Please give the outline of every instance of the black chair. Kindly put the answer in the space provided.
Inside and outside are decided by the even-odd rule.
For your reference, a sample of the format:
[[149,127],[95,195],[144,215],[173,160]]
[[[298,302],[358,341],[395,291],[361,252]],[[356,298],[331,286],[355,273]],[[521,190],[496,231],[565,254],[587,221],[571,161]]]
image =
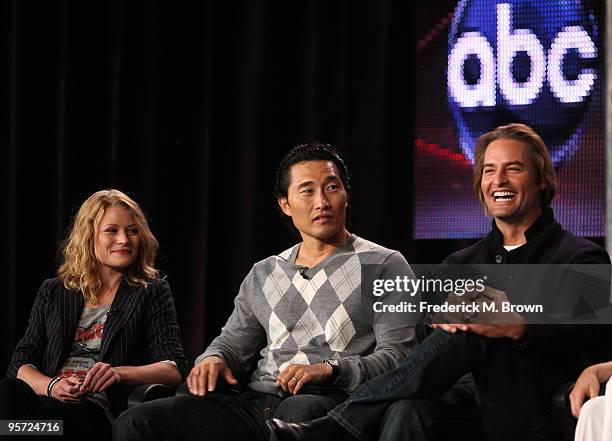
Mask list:
[[572,415],[571,410],[569,395],[575,383],[576,382],[568,382],[559,387],[553,396],[552,403],[552,408],[560,427],[563,438],[563,441],[573,441],[577,422],[577,419]]
[[[139,385],[133,389],[128,398],[128,408],[138,404],[156,399],[174,396],[186,396],[190,395],[186,382],[184,382],[176,389],[163,384],[153,383]],[[237,395],[243,392],[246,388],[256,367],[258,357],[255,357],[246,363],[247,370],[245,374],[240,377],[238,385],[228,385],[223,379],[219,379],[217,386],[216,391],[226,394]]]
[[[559,387],[553,396],[552,408],[560,427],[563,438],[563,441],[573,441],[577,422],[577,418],[572,415],[569,395],[575,383],[576,382],[568,382]],[[606,386],[605,384],[600,384],[600,395],[604,395]]]
[[128,400],[128,409],[138,404],[156,399],[164,398],[174,396],[176,389],[164,384],[154,383],[144,384],[135,387],[130,393]]
[[[214,392],[230,395],[238,395],[245,391],[247,386],[250,381],[252,373],[254,372],[254,368],[251,368],[248,372],[239,379],[239,383],[236,385],[231,385],[227,383],[221,378],[219,378]],[[190,395],[186,382],[184,382],[176,389],[176,396],[186,396]]]

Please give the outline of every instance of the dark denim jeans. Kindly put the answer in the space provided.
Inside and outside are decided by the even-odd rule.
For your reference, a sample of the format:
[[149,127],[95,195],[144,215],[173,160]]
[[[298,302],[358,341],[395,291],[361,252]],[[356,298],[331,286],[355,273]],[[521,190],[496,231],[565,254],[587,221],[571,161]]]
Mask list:
[[155,440],[174,440],[237,441],[268,440],[269,433],[264,420],[274,417],[282,418],[288,421],[300,422],[322,417],[340,401],[325,396],[304,394],[283,399],[275,396],[248,390],[240,395],[228,395],[217,393],[209,393],[205,397],[189,396],[174,397],[147,402],[136,406],[122,413],[114,424],[113,437],[114,441]]
[[[531,439],[535,432],[545,432],[552,426],[550,406],[552,393],[542,386],[544,355],[517,350],[509,339],[487,339],[471,333],[450,334],[437,329],[418,346],[412,354],[401,362],[399,367],[364,384],[347,400],[329,412],[330,416],[355,437],[364,441],[375,437],[390,405],[395,402],[408,399],[437,399],[444,395],[459,379],[469,372],[473,372],[482,399],[484,429],[489,439],[516,441]],[[548,439],[544,435],[538,439]]]
[[472,375],[468,374],[460,379],[451,389],[438,399],[420,399],[416,398],[393,401],[387,408],[380,423],[378,441],[428,441],[452,439],[468,439],[472,441],[482,439],[482,433],[474,434],[473,429],[479,429],[482,423],[476,386]]
[[274,418],[278,418],[288,422],[303,422],[318,418],[323,416],[342,401],[333,397],[309,394],[300,394],[295,396],[291,396],[282,400],[274,414]]

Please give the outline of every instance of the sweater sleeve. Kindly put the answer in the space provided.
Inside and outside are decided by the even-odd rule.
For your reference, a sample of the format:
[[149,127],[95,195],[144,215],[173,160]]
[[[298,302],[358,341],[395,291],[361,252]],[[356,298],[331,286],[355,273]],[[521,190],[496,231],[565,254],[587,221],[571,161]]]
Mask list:
[[[352,392],[365,382],[398,366],[400,361],[411,353],[415,345],[415,326],[418,321],[419,313],[415,312],[375,312],[385,306],[392,305],[399,305],[404,301],[418,304],[419,296],[417,292],[413,297],[406,293],[395,290],[373,300],[380,301],[380,307],[375,308],[372,317],[372,330],[376,339],[376,345],[373,352],[368,355],[351,355],[340,359],[340,374],[336,380],[335,385],[348,392]],[[405,259],[399,252],[394,252],[388,256],[379,268],[375,278],[385,280],[396,280],[396,277],[404,278],[404,276],[415,278],[414,273]],[[362,292],[362,301],[373,293]]]
[[239,292],[234,301],[234,310],[222,330],[220,335],[216,337],[201,355],[196,358],[195,364],[199,363],[205,358],[211,356],[219,356],[225,360],[235,376],[244,376],[249,370],[248,363],[266,343],[266,332],[257,319],[252,308],[252,297],[254,293],[254,269],[251,270],[241,285]]

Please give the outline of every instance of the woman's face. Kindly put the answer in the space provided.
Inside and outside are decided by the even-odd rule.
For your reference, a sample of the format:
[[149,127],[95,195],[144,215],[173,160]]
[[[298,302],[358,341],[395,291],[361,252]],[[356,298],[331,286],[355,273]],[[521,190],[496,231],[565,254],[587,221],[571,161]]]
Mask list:
[[95,240],[96,255],[100,264],[109,268],[122,272],[126,272],[135,261],[138,255],[140,244],[140,238],[138,228],[134,220],[132,213],[126,209],[119,207],[110,207],[105,210],[104,215],[100,223]]

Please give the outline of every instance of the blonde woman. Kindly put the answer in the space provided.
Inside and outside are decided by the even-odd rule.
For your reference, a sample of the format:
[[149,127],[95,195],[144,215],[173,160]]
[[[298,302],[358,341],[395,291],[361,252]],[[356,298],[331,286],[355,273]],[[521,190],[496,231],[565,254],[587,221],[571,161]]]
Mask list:
[[44,281],[36,297],[25,334],[17,345],[8,369],[8,378],[0,382],[0,419],[29,419],[64,420],[64,435],[71,439],[110,439],[112,419],[126,407],[127,396],[134,385],[155,382],[176,386],[182,381],[186,367],[171,291],[167,282],[159,278],[153,263],[158,245],[138,204],[120,191],[111,189],[94,193],[80,207],[63,247],[63,261],[58,271],[58,277]]

